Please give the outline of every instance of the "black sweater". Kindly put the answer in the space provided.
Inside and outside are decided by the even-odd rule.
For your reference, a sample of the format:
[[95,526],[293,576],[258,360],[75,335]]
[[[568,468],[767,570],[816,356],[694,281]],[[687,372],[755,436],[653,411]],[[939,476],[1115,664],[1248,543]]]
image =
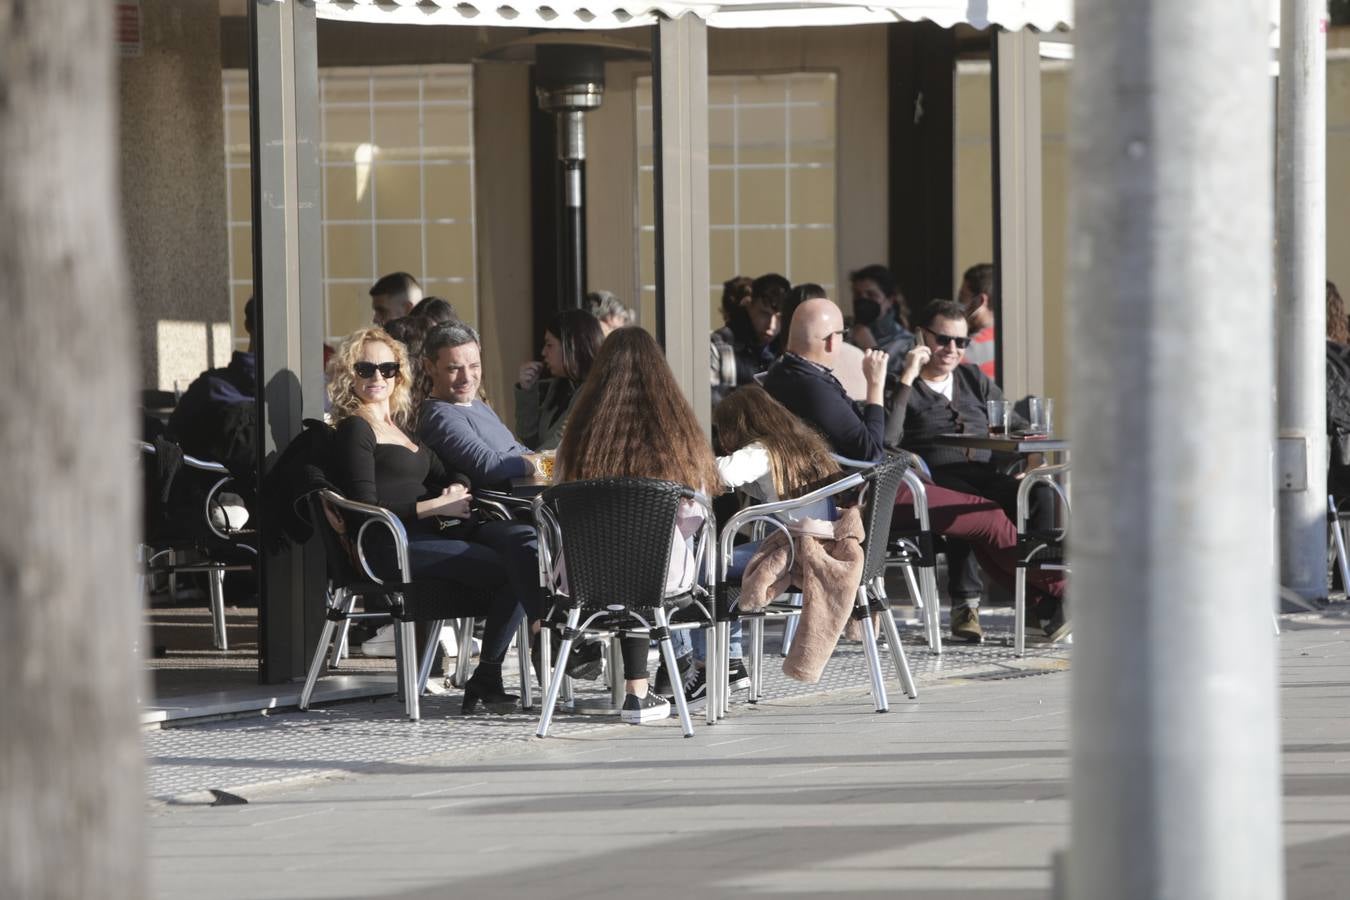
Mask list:
[[960,433],[984,435],[989,428],[985,402],[1004,399],[1000,388],[974,365],[961,363],[953,372],[952,401],[917,379],[912,386],[900,385],[891,399],[885,434],[885,446],[901,448],[918,454],[932,467],[970,461],[988,462],[992,455],[989,451],[968,451],[957,448],[933,445],[932,440],[941,434]]
[[415,511],[417,501],[436,495],[454,479],[447,473],[438,457],[419,441],[415,452],[396,444],[378,443],[372,425],[359,415],[352,415],[338,423],[331,448],[332,458],[331,470],[333,481],[348,499],[381,506],[395,513],[409,530],[422,528]]
[[872,462],[879,461],[884,455],[885,413],[879,404],[860,404],[851,399],[830,370],[792,353],[785,353],[770,366],[763,383],[765,390],[794,414],[818,430],[837,453],[848,458]]

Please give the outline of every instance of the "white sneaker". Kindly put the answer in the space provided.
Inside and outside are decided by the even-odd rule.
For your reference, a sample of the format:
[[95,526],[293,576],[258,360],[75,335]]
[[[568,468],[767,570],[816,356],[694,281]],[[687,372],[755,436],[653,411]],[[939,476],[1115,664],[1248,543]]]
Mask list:
[[352,655],[358,655],[364,658],[395,658],[395,623],[389,623],[380,627],[373,636],[365,641],[352,651]]

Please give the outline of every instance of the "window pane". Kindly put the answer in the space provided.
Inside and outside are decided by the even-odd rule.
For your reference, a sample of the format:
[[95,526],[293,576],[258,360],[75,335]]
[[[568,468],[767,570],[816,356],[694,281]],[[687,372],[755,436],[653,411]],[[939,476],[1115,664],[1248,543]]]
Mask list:
[[370,279],[374,269],[371,253],[371,231],[369,225],[326,225],[325,230],[325,276],[331,278],[351,278]]

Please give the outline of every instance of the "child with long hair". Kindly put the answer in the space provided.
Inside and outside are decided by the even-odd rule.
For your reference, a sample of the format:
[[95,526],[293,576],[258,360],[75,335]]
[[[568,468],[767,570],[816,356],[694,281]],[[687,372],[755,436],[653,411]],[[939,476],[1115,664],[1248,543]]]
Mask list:
[[[632,326],[614,330],[601,346],[589,376],[574,402],[556,459],[556,480],[560,482],[615,477],[648,478],[678,482],[701,492],[717,492],[721,482],[713,455],[690,404],[680,390],[659,346],[645,330]],[[623,661],[627,695],[622,713],[623,721],[636,724],[669,716],[669,703],[649,690],[647,668],[648,639],[631,638],[624,640]],[[666,584],[668,594],[684,590],[693,584],[697,573],[689,541],[702,525],[703,514],[696,504],[684,503],[677,518]]]

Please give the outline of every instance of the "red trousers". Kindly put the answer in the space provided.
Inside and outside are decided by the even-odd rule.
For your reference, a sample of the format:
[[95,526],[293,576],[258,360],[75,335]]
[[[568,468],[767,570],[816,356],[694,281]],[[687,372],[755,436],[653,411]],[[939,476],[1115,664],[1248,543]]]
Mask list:
[[[970,545],[983,570],[1011,593],[1014,589],[1017,552],[1017,529],[999,504],[986,498],[945,488],[930,483],[925,485],[928,502],[930,525],[934,534],[964,541]],[[1064,594],[1063,572],[1039,571],[1033,568],[1027,571],[1029,609],[1035,609],[1042,598],[1051,598],[1056,609]],[[918,524],[909,490],[902,485],[896,501],[892,528],[917,530]]]

